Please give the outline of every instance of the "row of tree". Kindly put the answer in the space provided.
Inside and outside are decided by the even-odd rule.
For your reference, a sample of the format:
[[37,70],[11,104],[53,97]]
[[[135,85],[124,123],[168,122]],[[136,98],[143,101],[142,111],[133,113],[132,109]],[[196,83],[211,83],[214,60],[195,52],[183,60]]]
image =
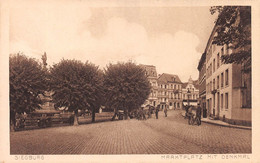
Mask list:
[[42,57],[43,63],[39,63],[35,59],[29,58],[20,53],[11,55],[9,59],[10,87],[10,116],[11,124],[15,124],[15,115],[17,114],[30,113],[36,109],[40,109],[43,102],[41,96],[44,96],[46,91],[48,92],[52,92],[52,100],[55,108],[66,108],[71,112],[75,112],[74,125],[78,125],[78,110],[88,110],[92,112],[92,122],[95,122],[95,112],[102,106],[113,109],[116,115],[119,109],[124,110],[125,116],[127,119],[128,112],[141,106],[149,96],[151,87],[143,69],[139,66],[131,62],[112,64],[110,64],[103,70],[88,61],[84,63],[77,60],[63,60],[47,69],[46,54]]

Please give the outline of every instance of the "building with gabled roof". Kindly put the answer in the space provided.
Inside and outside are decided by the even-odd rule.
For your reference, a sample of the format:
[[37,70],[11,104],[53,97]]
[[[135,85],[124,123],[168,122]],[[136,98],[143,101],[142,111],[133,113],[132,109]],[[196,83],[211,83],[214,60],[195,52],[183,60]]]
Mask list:
[[199,87],[198,80],[193,81],[191,77],[190,77],[188,82],[183,83],[182,86],[182,92],[183,98],[182,96],[183,101],[183,105],[186,106],[186,105],[197,106],[197,104],[199,96]]
[[178,75],[164,73],[158,77],[158,82],[158,102],[159,104],[161,109],[167,108],[172,109],[181,109],[182,107],[182,83]]
[[145,65],[141,64],[138,66],[141,66],[145,71],[145,73],[151,85],[151,89],[152,88],[148,98],[145,102],[144,105],[146,105],[157,106],[158,102],[157,93],[158,95],[157,80],[157,74],[156,67],[152,65]]

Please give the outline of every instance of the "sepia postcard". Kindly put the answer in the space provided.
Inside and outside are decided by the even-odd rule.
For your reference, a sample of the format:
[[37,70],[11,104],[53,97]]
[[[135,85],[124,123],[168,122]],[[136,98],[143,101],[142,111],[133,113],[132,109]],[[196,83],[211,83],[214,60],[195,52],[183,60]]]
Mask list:
[[25,0],[13,1],[0,1],[0,42],[1,88],[0,95],[1,117],[0,162],[177,162],[260,162],[259,151],[259,117],[258,103],[259,79],[259,48],[258,44],[260,37],[259,1],[228,0],[216,1],[193,0],[181,1],[158,0],[146,1],[135,0],[119,1],[64,0],[42,1]]

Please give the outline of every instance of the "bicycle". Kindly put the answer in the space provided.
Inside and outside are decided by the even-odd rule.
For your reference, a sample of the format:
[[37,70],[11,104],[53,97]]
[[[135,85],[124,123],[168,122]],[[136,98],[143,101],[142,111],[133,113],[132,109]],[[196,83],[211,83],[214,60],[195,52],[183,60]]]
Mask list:
[[192,125],[197,124],[198,126],[201,125],[201,121],[199,117],[198,116],[194,116],[193,114],[192,119]]
[[194,121],[194,114],[192,113],[188,113],[187,115],[188,119],[188,123],[189,125],[193,125]]

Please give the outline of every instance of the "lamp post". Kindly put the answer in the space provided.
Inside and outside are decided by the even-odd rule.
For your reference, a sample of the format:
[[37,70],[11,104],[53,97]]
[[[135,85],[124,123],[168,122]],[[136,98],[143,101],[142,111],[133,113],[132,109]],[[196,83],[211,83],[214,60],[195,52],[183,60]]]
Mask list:
[[187,101],[189,107],[190,105],[189,98],[191,93],[189,89],[188,88],[187,94],[188,98]]

